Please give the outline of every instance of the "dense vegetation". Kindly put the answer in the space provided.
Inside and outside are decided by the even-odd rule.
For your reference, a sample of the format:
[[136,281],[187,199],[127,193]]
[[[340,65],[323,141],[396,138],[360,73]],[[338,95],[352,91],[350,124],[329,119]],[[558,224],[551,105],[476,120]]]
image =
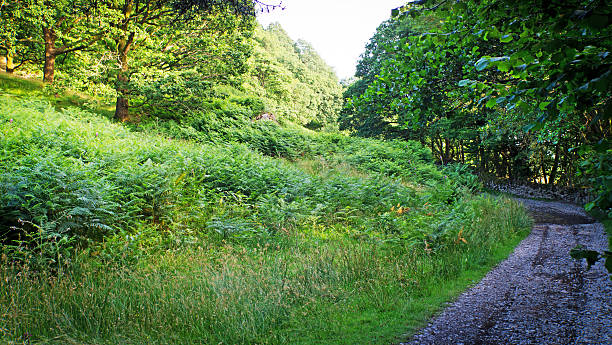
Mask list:
[[[243,105],[248,104],[256,117],[265,112],[278,113],[279,120],[288,120],[315,128],[334,126],[340,106],[341,90],[335,75],[306,41],[293,42],[278,25],[265,29],[256,26],[254,17],[242,14],[244,1],[229,2],[211,1],[213,9],[206,12],[197,7],[188,11],[165,7],[165,1],[96,2],[93,6],[90,1],[41,3],[36,1],[19,1],[5,4],[0,12],[0,52],[3,68],[10,73],[17,71],[41,76],[43,80],[61,89],[66,87],[92,95],[104,103],[116,102],[115,118],[124,121],[163,119],[187,122],[206,115],[214,99],[238,95],[258,95],[240,101]],[[176,4],[192,3],[186,0]]]
[[272,24],[264,30],[257,28],[254,33],[254,43],[253,55],[249,62],[251,66],[246,85],[248,91],[266,99],[267,107],[276,114],[283,114],[283,117],[312,129],[319,129],[325,126],[335,126],[341,105],[342,89],[334,72],[321,58],[307,41],[299,40],[295,43],[278,24]]
[[[593,48],[577,48],[601,75],[577,96],[564,89],[528,92],[520,84],[555,80],[543,52],[534,60],[512,54],[526,49],[505,24],[494,30],[483,10],[495,8],[499,20],[506,2],[443,2],[434,9],[405,7],[377,30],[358,67],[358,79],[345,90],[346,105],[337,78],[308,42],[291,40],[278,24],[259,28],[253,14],[276,6],[249,0],[38,1],[26,0],[0,3],[0,53],[6,73],[0,73],[0,343],[174,344],[326,344],[389,343],[422,323],[430,314],[501,260],[530,228],[530,219],[515,201],[482,193],[482,185],[475,173],[569,185],[597,186],[600,197],[594,204],[606,211],[609,186],[608,118],[609,90],[599,86],[609,66],[605,38]],[[547,28],[525,20],[526,38]],[[600,24],[587,28],[585,35],[607,34]],[[537,115],[525,107],[529,97],[537,97]],[[456,36],[469,26],[470,41]],[[593,91],[589,106],[581,95]],[[593,11],[603,11],[595,1]],[[522,58],[524,68],[513,63]]]
[[611,146],[609,138],[611,129],[610,91],[611,65],[610,5],[608,1],[565,1],[561,2],[495,1],[421,2],[396,10],[396,17],[382,24],[366,49],[359,64],[357,74],[359,78],[346,92],[347,101],[341,120],[341,127],[355,131],[358,135],[415,139],[429,146],[439,163],[460,162],[471,164],[480,175],[559,186],[594,187],[598,197],[592,205],[608,209],[612,206]]
[[[38,342],[67,342],[112,343],[145,339],[155,343],[215,342],[236,343],[352,343],[366,339],[383,342],[401,334],[407,319],[396,317],[410,312],[409,323],[421,320],[442,300],[449,297],[499,258],[500,243],[514,243],[530,224],[523,211],[513,201],[471,196],[468,189],[479,187],[476,179],[451,169],[442,173],[431,162],[430,152],[416,143],[386,143],[331,134],[318,136],[304,129],[300,148],[309,153],[293,162],[266,157],[238,143],[227,145],[199,143],[132,131],[95,114],[71,106],[58,111],[48,102],[29,91],[26,98],[11,96],[10,88],[0,102],[2,162],[2,226],[10,241],[3,244],[0,301],[6,310],[2,313],[3,339],[11,341],[28,332]],[[24,81],[5,79],[5,85],[24,85]]]

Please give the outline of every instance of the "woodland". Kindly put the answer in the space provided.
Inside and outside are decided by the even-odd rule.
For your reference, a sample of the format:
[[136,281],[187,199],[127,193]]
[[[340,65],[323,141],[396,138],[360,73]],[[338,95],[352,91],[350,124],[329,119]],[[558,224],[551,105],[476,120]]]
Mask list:
[[255,20],[258,13],[283,10],[283,4],[256,0],[0,0],[0,93],[0,342],[13,344],[386,344],[399,341],[425,323],[432,314],[505,258],[528,233],[533,223],[524,208],[509,196],[486,188],[492,184],[508,183],[589,195],[585,208],[610,228],[612,215],[612,58],[611,5],[605,0],[536,1],[510,0],[413,1],[393,10],[366,45],[353,78],[341,81],[308,41],[291,39],[278,23],[263,27]]

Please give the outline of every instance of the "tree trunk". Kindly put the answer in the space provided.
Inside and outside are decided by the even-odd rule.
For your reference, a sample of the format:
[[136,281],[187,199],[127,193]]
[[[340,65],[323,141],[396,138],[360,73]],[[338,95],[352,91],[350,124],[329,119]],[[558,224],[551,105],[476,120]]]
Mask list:
[[8,73],[12,74],[16,68],[15,64],[14,63],[13,57],[9,52],[6,57],[6,73]]
[[120,65],[120,71],[117,78],[117,84],[116,89],[118,96],[117,95],[116,109],[114,117],[118,120],[123,122],[129,120],[129,101],[127,96],[129,91],[127,85],[129,81],[129,76],[128,72],[129,68],[127,58],[128,53],[134,37],[134,33],[130,33],[127,39],[126,38],[122,38],[117,41],[117,49]]
[[43,28],[43,32],[45,47],[45,59],[43,72],[44,74],[43,78],[43,82],[49,83],[53,83],[54,79],[54,70],[56,57],[58,52],[55,47],[55,44],[57,37],[53,28]]
[[444,165],[445,165],[444,154],[444,147],[443,140],[442,138],[438,136],[437,138],[438,154],[439,159],[441,164]]
[[549,184],[554,184],[555,182],[556,177],[559,164],[560,147],[560,143],[557,143],[556,147],[555,148],[555,156],[552,169],[551,170]]
[[123,97],[120,95],[118,95],[116,105],[115,118],[118,120],[123,122],[128,120],[129,118],[129,103],[127,98]]
[[488,174],[487,161],[487,159],[485,155],[485,151],[481,144],[482,143],[478,143],[478,152],[480,164],[480,166],[479,168],[481,172],[481,174]]
[[541,149],[540,152],[541,170],[543,182],[544,184],[548,184],[546,171],[545,166],[544,156],[543,149]]

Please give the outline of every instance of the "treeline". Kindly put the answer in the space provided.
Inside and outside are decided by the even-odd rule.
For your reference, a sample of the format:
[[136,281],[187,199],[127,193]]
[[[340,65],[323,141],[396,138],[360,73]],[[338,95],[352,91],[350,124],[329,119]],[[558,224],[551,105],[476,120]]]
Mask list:
[[261,104],[258,113],[273,112],[277,117],[315,128],[328,126],[336,121],[342,99],[341,88],[334,73],[307,42],[291,40],[278,24],[263,30],[255,21],[255,11],[272,7],[257,1],[244,0],[230,1],[203,0],[155,1],[64,1],[45,2],[26,0],[4,3],[0,9],[0,68],[7,72],[39,75],[47,84],[57,88],[67,87],[115,104],[115,119],[128,122],[141,117],[181,120],[200,116],[207,111],[209,102],[220,94],[224,96],[246,95],[253,98],[246,102]]
[[518,1],[475,1],[441,2],[423,1],[395,10],[395,16],[381,25],[368,44],[357,69],[357,78],[344,94],[347,99],[340,120],[340,127],[363,136],[414,139],[430,147],[440,164],[460,162],[470,165],[483,176],[559,186],[581,187],[590,185],[599,196],[594,203],[608,209],[612,203],[612,153],[609,139],[611,128],[611,57],[610,6],[607,1],[565,1],[563,6],[546,2]]
[[249,61],[249,74],[245,84],[247,90],[266,99],[268,106],[276,112],[284,114],[286,118],[313,129],[317,129],[330,124],[335,124],[342,105],[342,88],[332,68],[328,66],[309,43],[303,40],[293,41],[278,23],[274,23],[264,29],[257,27],[254,33],[254,45],[252,57]]

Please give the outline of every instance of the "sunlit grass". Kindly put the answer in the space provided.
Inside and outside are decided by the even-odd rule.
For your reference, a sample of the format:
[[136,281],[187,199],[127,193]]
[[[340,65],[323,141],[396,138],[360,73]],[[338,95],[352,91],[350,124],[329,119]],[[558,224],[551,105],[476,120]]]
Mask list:
[[99,114],[109,117],[114,113],[114,104],[106,104],[95,98],[82,93],[69,90],[57,89],[51,85],[46,85],[41,81],[8,74],[4,72],[0,72],[0,94],[8,95],[13,97],[28,98],[35,97],[44,99],[58,109],[73,106],[85,107]]

